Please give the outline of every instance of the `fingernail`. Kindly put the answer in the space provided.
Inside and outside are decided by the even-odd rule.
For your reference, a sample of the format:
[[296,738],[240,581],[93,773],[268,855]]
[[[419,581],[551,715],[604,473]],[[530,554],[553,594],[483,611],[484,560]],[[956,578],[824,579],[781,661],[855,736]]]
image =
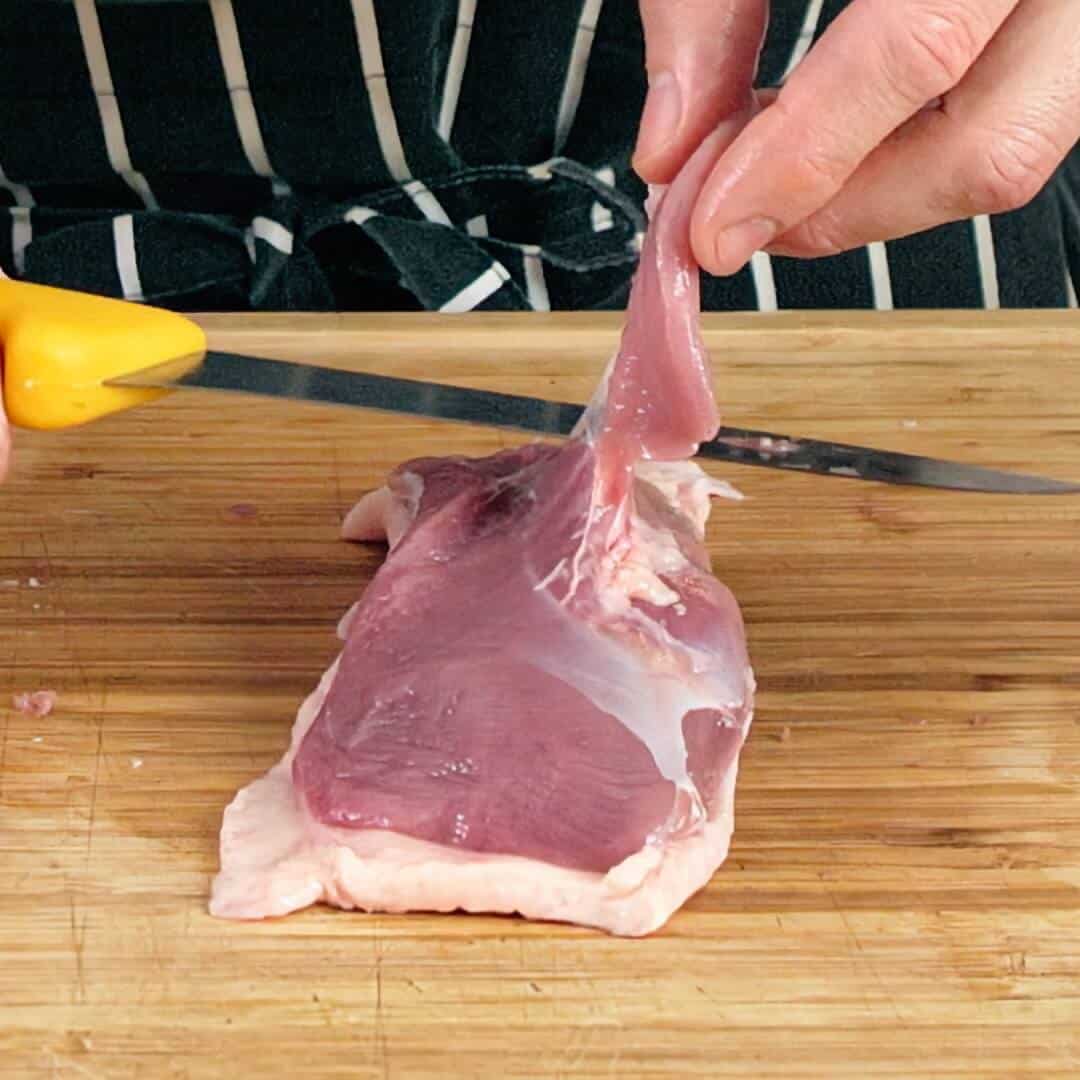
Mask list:
[[779,224],[771,219],[756,218],[741,222],[726,228],[719,232],[714,239],[713,245],[714,259],[713,272],[724,275],[733,274],[740,270],[755,253],[765,247],[779,233]]
[[635,161],[646,161],[660,153],[671,143],[679,128],[682,112],[682,95],[675,77],[668,71],[662,71],[650,77],[648,92],[640,126],[638,140],[634,155]]

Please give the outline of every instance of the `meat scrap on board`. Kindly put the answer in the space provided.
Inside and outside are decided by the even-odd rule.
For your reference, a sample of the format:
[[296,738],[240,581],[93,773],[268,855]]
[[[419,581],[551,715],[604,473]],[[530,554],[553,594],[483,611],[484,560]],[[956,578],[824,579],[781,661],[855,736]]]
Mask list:
[[632,292],[621,346],[574,438],[561,445],[534,444],[483,458],[426,458],[406,463],[357,505],[344,524],[347,539],[390,542],[390,555],[339,627],[343,650],[297,715],[288,752],[268,774],[240,791],[225,813],[210,911],[224,918],[278,916],[317,902],[372,911],[495,911],[589,925],[624,935],[643,935],[661,926],[718,869],[729,849],[738,756],[751,724],[754,686],[740,613],[731,593],[712,575],[703,539],[712,496],[739,497],[688,459],[719,427],[707,358],[698,332],[698,275],[689,250],[689,210],[710,159],[706,145],[671,186],[650,196],[651,222]]

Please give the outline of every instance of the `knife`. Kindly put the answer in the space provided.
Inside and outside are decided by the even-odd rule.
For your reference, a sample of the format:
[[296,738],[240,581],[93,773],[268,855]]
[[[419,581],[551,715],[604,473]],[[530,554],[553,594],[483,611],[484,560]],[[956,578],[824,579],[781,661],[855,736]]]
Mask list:
[[[583,405],[368,373],[362,373],[214,351],[208,351],[110,380],[110,385],[144,389],[199,389],[284,398],[519,430],[542,435],[569,436],[584,412]],[[1045,478],[845,444],[785,436],[757,430],[723,426],[715,439],[701,445],[698,456],[741,464],[895,484],[991,493],[1046,494],[1080,492],[1080,485]]]
[[[348,371],[209,350],[202,329],[181,315],[160,309],[49,287],[0,280],[0,340],[4,347],[3,389],[8,415],[17,426],[45,429],[69,427],[152,400],[176,389],[209,390],[299,400],[519,430],[541,435],[569,436],[585,410],[582,405],[375,374]],[[1080,484],[901,453],[726,426],[699,450],[699,456],[746,465],[903,485],[1000,494],[1060,494],[1080,492]],[[147,365],[146,358],[157,355],[172,359]]]

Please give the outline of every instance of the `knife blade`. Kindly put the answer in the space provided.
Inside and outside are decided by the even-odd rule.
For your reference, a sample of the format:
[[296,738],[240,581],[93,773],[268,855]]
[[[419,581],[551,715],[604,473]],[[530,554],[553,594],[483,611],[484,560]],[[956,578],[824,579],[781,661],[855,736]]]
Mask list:
[[[582,405],[398,377],[350,371],[214,351],[189,355],[107,381],[111,386],[222,391],[368,409],[564,437],[570,435],[585,409]],[[1080,484],[891,451],[724,426],[715,439],[701,445],[698,456],[744,465],[892,484],[971,492],[1038,495],[1080,493]]]

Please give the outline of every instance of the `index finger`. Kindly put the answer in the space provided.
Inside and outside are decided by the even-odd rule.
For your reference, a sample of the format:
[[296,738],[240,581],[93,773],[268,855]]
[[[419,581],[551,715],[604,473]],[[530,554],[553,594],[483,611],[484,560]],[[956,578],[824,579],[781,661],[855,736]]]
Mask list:
[[695,210],[691,236],[699,263],[714,273],[733,273],[776,236],[799,224],[830,201],[873,149],[928,102],[954,88],[1016,6],[1019,0],[856,0],[833,23],[788,80],[774,104],[752,121],[714,168]]
[[644,109],[633,163],[641,178],[650,183],[669,183],[708,134],[727,118],[747,109],[752,103],[753,80],[767,19],[767,0],[639,0],[644,31],[649,90]]

